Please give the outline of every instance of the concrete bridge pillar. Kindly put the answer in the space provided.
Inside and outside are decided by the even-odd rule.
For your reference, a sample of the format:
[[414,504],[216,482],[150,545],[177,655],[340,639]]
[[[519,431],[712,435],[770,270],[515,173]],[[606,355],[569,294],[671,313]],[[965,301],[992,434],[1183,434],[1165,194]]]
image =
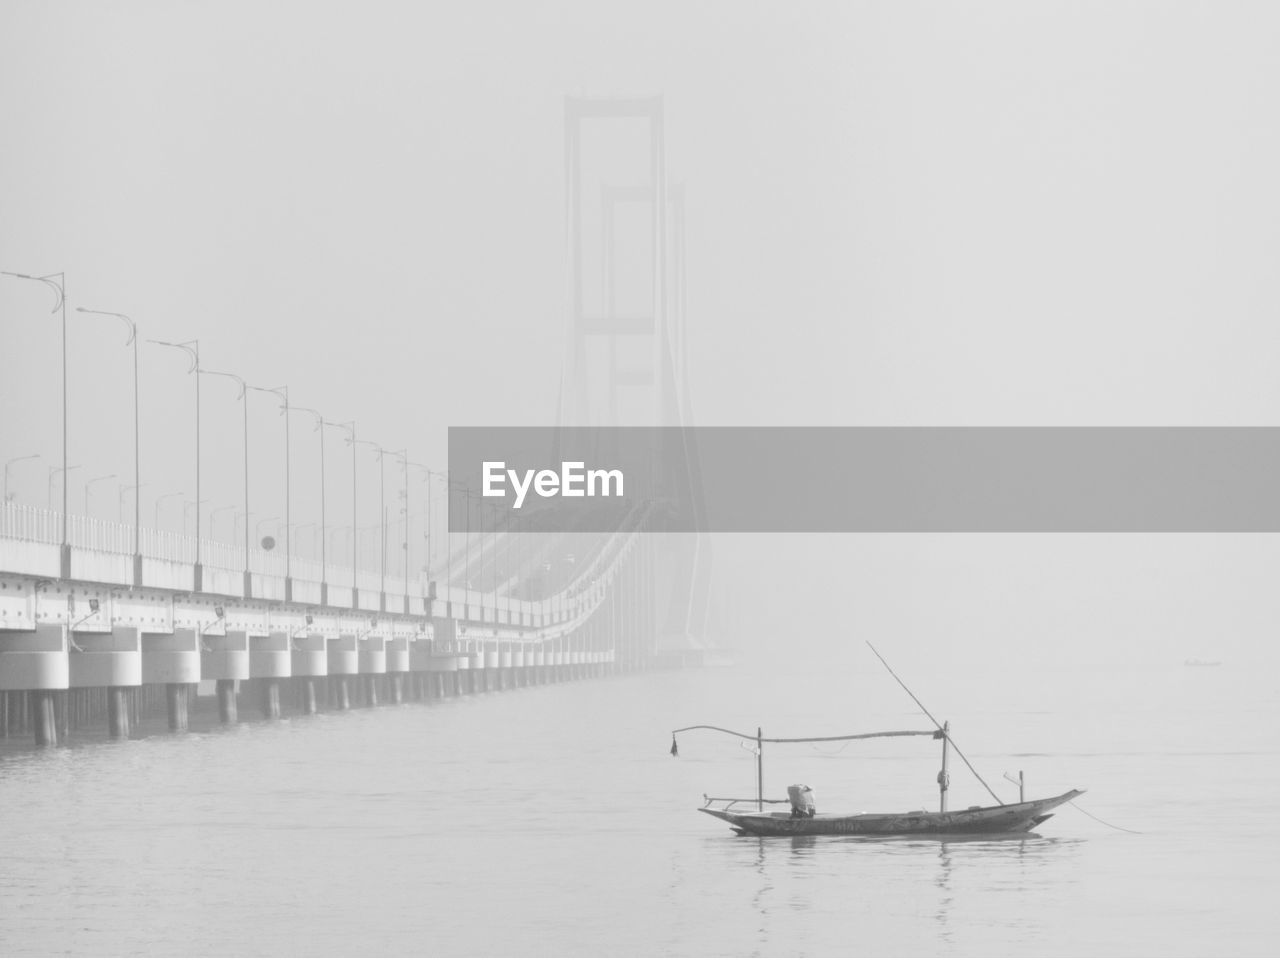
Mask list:
[[397,705],[402,704],[404,699],[404,685],[405,675],[409,674],[411,663],[410,643],[406,636],[394,636],[385,642],[385,666],[389,681],[389,696],[392,704]]
[[382,677],[387,671],[386,639],[381,636],[369,635],[359,639],[358,667],[363,679],[363,685],[365,704],[371,707],[378,705],[378,687]]
[[108,735],[113,738],[128,738],[130,734],[130,722],[128,692],[125,687],[113,687],[107,689],[108,723]]
[[41,747],[57,745],[57,716],[55,690],[39,689],[30,692],[31,719],[36,745]]
[[200,649],[195,631],[191,629],[174,629],[172,633],[154,633],[142,631],[140,635],[141,661],[141,680],[144,685],[164,685],[166,689],[166,700],[168,724],[171,731],[180,732],[188,730],[190,688],[202,679]]
[[220,721],[229,724],[238,721],[238,711],[236,699],[237,682],[250,678],[250,652],[247,632],[227,630],[224,635],[212,635],[206,634],[201,637],[200,668],[203,679],[214,679],[216,683]]
[[301,684],[300,693],[300,708],[303,714],[311,715],[317,711],[317,701],[315,679],[310,676],[305,676],[298,679]]
[[328,660],[325,637],[319,633],[293,637],[290,642],[290,671],[297,685],[298,699],[298,707],[305,714],[314,714],[317,709],[316,677],[328,676]]
[[65,625],[37,624],[33,630],[0,630],[0,691],[25,693],[29,711],[26,719],[32,723],[37,746],[57,745],[58,713],[55,691],[68,689],[70,680],[69,638]]
[[261,692],[261,705],[264,718],[271,719],[277,719],[281,717],[280,678],[264,678],[259,680]]
[[514,653],[510,645],[503,646],[499,645],[499,670],[498,681],[499,689],[504,690],[514,685],[514,672],[515,658]]
[[358,676],[360,671],[360,651],[358,637],[353,634],[345,634],[326,640],[328,674],[333,677],[331,681],[331,691],[335,709],[346,710],[350,708],[350,689],[349,680],[351,676]]
[[219,719],[224,724],[234,724],[238,719],[238,711],[236,695],[236,679],[216,679],[216,693],[218,705]]
[[467,654],[462,654],[457,657],[456,663],[457,669],[453,674],[452,688],[454,696],[461,696],[469,690],[471,657]]
[[278,719],[281,715],[280,685],[282,679],[290,677],[292,673],[292,654],[290,637],[287,632],[277,631],[249,637],[249,658],[250,676],[259,685],[262,714],[266,719]]
[[349,710],[351,706],[350,699],[350,691],[349,676],[343,675],[332,678],[333,686],[334,707],[338,710]]
[[[127,627],[117,627],[111,631],[90,633],[72,632],[70,639],[71,650],[69,658],[69,689],[107,688],[108,693],[108,734],[116,738],[127,738],[130,732],[130,720],[126,690],[142,685],[142,661],[139,629]],[[69,716],[64,714],[62,725],[65,732],[69,723]]]
[[178,732],[189,731],[189,703],[190,685],[179,683],[167,683],[166,687],[166,706],[168,726],[171,731]]
[[486,647],[483,653],[484,679],[484,691],[490,691],[494,682],[495,673],[501,666],[501,654],[497,646],[493,645],[492,647]]

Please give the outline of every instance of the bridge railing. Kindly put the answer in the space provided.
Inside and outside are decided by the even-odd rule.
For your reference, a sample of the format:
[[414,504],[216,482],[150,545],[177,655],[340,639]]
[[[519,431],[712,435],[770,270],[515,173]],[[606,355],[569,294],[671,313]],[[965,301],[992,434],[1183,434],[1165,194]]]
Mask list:
[[[202,592],[232,596],[243,595],[244,573],[248,569],[254,598],[284,599],[286,564],[295,585],[295,601],[318,603],[321,581],[328,582],[330,605],[352,608],[352,569],[293,556],[287,561],[282,553],[251,549],[247,558],[243,547],[144,526],[137,530],[138,550],[134,548],[135,529],[131,524],[71,514],[66,521],[72,555],[71,578],[122,586],[134,586],[133,555],[142,555],[142,586],[187,591],[194,589],[194,563],[197,552],[203,569]],[[437,600],[450,600],[469,614],[494,623],[543,625],[570,621],[589,612],[600,599],[601,571],[614,562],[637,530],[633,521],[606,538],[570,582],[563,583],[554,593],[537,599],[518,599],[508,595],[491,593],[439,583]],[[60,574],[59,548],[62,541],[62,515],[55,510],[8,502],[0,504],[0,571],[54,578]],[[387,574],[365,568],[354,573],[360,608],[378,612],[384,585],[388,610],[425,613],[428,580]]]
[[58,545],[61,541],[61,514],[53,510],[43,509],[6,501],[0,509],[0,536],[18,541],[36,543]]

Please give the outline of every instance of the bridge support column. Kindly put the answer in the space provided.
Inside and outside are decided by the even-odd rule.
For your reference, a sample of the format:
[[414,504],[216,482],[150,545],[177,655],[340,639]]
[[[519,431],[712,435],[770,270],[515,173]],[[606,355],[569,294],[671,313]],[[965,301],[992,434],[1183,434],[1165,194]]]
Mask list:
[[228,630],[222,635],[203,635],[200,656],[201,678],[216,680],[216,687],[220,720],[226,725],[238,721],[238,710],[236,694],[238,681],[250,678],[250,649],[248,636],[243,630]]
[[189,728],[189,685],[180,683],[167,683],[166,688],[166,700],[168,724],[170,730],[174,732],[186,732]]
[[316,713],[317,709],[317,701],[315,683],[314,678],[308,676],[300,679],[301,685],[300,707],[303,714],[311,715]]
[[142,668],[141,680],[145,684],[165,686],[168,724],[171,731],[183,732],[188,731],[191,688],[203,678],[221,678],[216,670],[208,676],[202,676],[201,651],[195,632],[190,629],[175,629],[171,634],[142,632],[140,637]]
[[34,730],[36,745],[41,747],[57,745],[57,722],[55,692],[48,689],[32,690],[29,694],[31,706],[31,720]]
[[216,693],[218,704],[219,718],[222,723],[227,724],[235,723],[238,719],[238,714],[236,694],[236,679],[217,679],[216,684]]
[[330,693],[334,708],[338,710],[348,710],[351,706],[350,677],[360,675],[360,649],[358,637],[353,634],[341,634],[337,638],[327,638],[327,672],[331,676]]
[[368,675],[365,682],[366,702],[365,704],[370,707],[376,707],[378,704],[378,675]]
[[268,719],[277,719],[281,717],[280,693],[279,678],[264,678],[259,680],[261,688],[261,704],[263,716]]
[[116,686],[107,688],[108,724],[108,733],[111,738],[128,738],[130,734],[130,713],[127,687]]
[[403,673],[395,673],[390,675],[391,684],[391,688],[390,692],[392,704],[399,705],[403,703]]

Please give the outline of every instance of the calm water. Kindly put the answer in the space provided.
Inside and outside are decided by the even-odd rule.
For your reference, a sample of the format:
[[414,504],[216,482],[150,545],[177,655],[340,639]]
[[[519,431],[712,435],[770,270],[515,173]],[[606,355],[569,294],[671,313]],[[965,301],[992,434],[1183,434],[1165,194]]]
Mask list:
[[[1085,786],[1084,809],[1142,834],[1114,832],[1066,806],[1030,839],[977,841],[740,838],[696,809],[703,794],[754,794],[754,758],[732,740],[709,733],[682,734],[679,760],[668,756],[671,727],[706,722],[781,736],[925,726],[885,673],[863,663],[816,673],[742,668],[652,675],[309,718],[113,743],[102,741],[42,753],[9,746],[0,760],[0,952],[6,955],[317,955],[438,953],[451,956],[570,955],[972,955],[1269,954],[1280,926],[1275,905],[1280,708],[1268,677],[1234,667],[1053,675],[1051,689],[999,675],[940,675],[916,668],[907,676],[999,794],[1017,795],[1000,773],[1025,769],[1031,796]],[[766,793],[780,797],[790,781],[813,785],[820,811],[871,811],[934,807],[937,743],[910,739],[832,747],[774,746],[766,753]],[[984,791],[957,763],[953,768],[953,807],[983,802]]]

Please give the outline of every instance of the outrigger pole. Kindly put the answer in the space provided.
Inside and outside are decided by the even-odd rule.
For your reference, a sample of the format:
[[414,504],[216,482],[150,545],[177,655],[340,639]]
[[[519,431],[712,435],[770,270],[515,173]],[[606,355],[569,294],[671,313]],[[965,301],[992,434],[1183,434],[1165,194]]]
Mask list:
[[887,737],[924,736],[944,739],[944,749],[946,742],[945,732],[940,727],[938,732],[923,730],[892,731],[821,737],[767,738],[763,736],[762,729],[758,727],[755,735],[712,725],[694,725],[673,730],[670,754],[678,758],[679,752],[675,734],[688,731],[703,729],[716,731],[754,742],[757,761],[757,801],[758,811],[763,811],[763,742],[784,744],[846,741]]
[[938,777],[940,792],[941,811],[946,812],[946,795],[949,785],[949,774],[947,768],[947,745],[953,747],[960,758],[997,803],[999,805],[1005,804],[986,782],[950,737],[949,723],[940,723],[898,676],[870,642],[866,641],[868,646],[892,676],[921,710],[934,724],[940,733],[944,743],[943,750],[943,765]]

